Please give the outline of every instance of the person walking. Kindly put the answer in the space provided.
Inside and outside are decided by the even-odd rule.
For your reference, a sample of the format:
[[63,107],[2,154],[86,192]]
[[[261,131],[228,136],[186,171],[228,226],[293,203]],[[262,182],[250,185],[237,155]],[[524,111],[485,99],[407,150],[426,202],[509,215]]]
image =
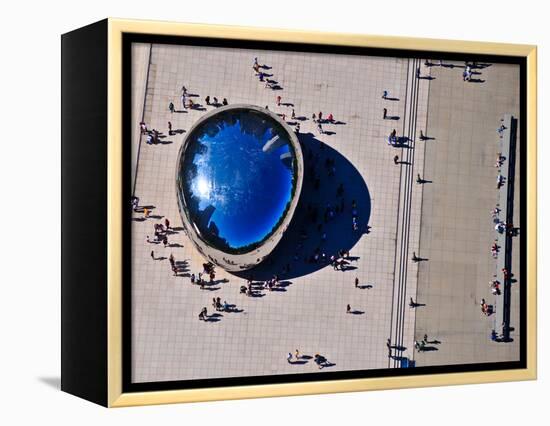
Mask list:
[[170,112],[173,113],[175,112],[175,108],[173,102],[170,102],[168,107]]
[[350,304],[347,304],[346,312],[347,314],[351,313],[351,308]]
[[222,104],[225,106],[229,105],[228,104],[228,102],[226,98],[223,98]]
[[383,119],[385,120],[387,117],[387,108],[383,108]]
[[154,249],[153,251],[152,249],[150,255],[153,260],[156,260],[154,253]]
[[277,107],[278,106],[282,105],[281,104],[281,99],[282,99],[280,95],[279,94],[276,98]]
[[399,164],[399,156],[397,155],[395,155],[393,159],[395,165]]
[[172,135],[172,124],[169,120],[168,122],[168,127],[169,131],[168,134],[171,135]]
[[358,288],[359,286],[359,280],[357,276],[355,279],[355,288]]
[[289,352],[287,356],[287,362],[290,364],[292,364],[292,353]]
[[382,99],[387,99],[388,95],[388,91],[386,90],[383,91]]
[[207,105],[210,105],[210,96],[208,95],[205,97],[205,101]]
[[292,110],[291,118],[293,121],[296,117],[294,107]]

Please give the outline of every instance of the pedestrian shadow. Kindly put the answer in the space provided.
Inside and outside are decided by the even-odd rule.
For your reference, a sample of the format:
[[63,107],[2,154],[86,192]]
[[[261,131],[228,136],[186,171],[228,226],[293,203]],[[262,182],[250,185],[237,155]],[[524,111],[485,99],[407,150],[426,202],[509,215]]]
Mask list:
[[404,136],[400,136],[393,139],[389,138],[386,138],[386,140],[390,146],[392,146],[398,148],[410,148],[410,147],[407,143],[411,141],[410,137]]
[[353,310],[349,312],[350,314],[355,315],[364,315],[365,313],[365,311],[357,310]]
[[229,313],[240,313],[244,312],[244,309],[242,309],[234,307],[228,307],[228,308],[224,310],[224,312]]
[[185,261],[175,261],[175,265],[177,269],[178,267],[178,271],[185,272],[188,270],[189,270],[189,265],[187,260],[183,260]]
[[200,289],[206,291],[216,291],[221,289],[221,287],[204,286],[201,286]]
[[288,360],[289,364],[294,365],[301,365],[306,364],[309,362],[306,360],[297,360],[295,361],[289,361]]
[[342,264],[344,265],[341,265],[339,270],[343,272],[348,271],[359,269],[355,266],[347,264]]
[[391,349],[395,349],[395,350],[403,352],[403,351],[407,350],[407,347],[405,347],[401,345],[391,345],[390,347]]
[[437,77],[429,76],[419,76],[416,78],[426,80],[435,80],[436,78]]
[[289,102],[285,103],[281,103],[281,106],[290,107],[294,107],[294,104],[292,103],[288,103]]
[[473,83],[483,83],[487,80],[482,79],[472,78],[468,80],[468,82]]
[[190,97],[199,97],[199,94],[189,94],[189,93],[185,96]]
[[358,285],[357,288],[362,290],[365,289],[372,289],[373,287],[372,285],[368,284],[366,285]]
[[429,184],[434,182],[430,180],[421,179],[417,179],[417,183],[420,184]]
[[149,215],[148,217],[152,219],[161,219],[165,216],[159,215]]
[[328,136],[336,134],[336,132],[332,131],[323,131],[324,136],[325,135],[329,135]]
[[385,119],[388,120],[396,120],[394,121],[400,120],[400,116],[386,116]]
[[[301,195],[292,220],[281,240],[269,257],[252,270],[233,273],[242,278],[252,277],[256,280],[266,280],[276,275],[285,280],[304,276],[330,265],[329,259],[333,255],[337,257],[340,250],[350,251],[364,234],[370,217],[371,209],[371,201],[369,191],[361,174],[349,160],[333,148],[317,139],[312,133],[298,134],[304,157],[304,174]],[[354,199],[356,203],[358,230],[354,232],[352,226],[352,203]],[[325,222],[323,213],[329,203],[335,212],[334,217]],[[326,262],[310,260],[317,249],[325,255]],[[333,176],[329,176],[325,161],[332,158],[334,165]],[[337,190],[340,183],[345,183],[343,197],[337,197]],[[322,240],[319,225],[326,234],[326,240]],[[315,181],[318,176],[320,182],[319,189],[315,190]],[[356,269],[356,266],[347,265],[346,270]]]
[[470,64],[470,68],[475,69],[483,69],[492,66],[492,64],[490,63],[481,63],[477,64]]
[[222,320],[214,314],[212,315],[207,317],[204,321],[207,322],[218,322]]
[[175,113],[188,113],[188,111],[184,110],[174,110]]
[[307,121],[308,119],[307,117],[303,116],[298,116],[294,118],[295,120],[302,121]]
[[421,352],[426,352],[437,351],[440,349],[434,346],[424,346],[418,351]]
[[394,101],[398,101],[401,99],[394,97],[386,97],[382,99],[385,99],[383,100]]

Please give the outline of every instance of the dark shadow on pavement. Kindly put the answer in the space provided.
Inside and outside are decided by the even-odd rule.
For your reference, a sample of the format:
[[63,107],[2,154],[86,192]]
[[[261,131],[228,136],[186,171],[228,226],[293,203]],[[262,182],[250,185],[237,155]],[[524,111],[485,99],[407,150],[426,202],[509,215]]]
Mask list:
[[[290,279],[306,275],[331,265],[329,260],[332,255],[337,257],[340,250],[350,251],[366,232],[371,212],[371,200],[368,188],[361,174],[350,161],[334,149],[319,140],[311,133],[303,134],[298,135],[304,157],[304,177],[301,195],[292,221],[280,242],[268,258],[252,270],[234,273],[239,277],[257,280],[267,280],[278,274],[280,279]],[[357,230],[353,231],[352,216],[352,203],[355,199],[356,204],[357,222]],[[328,205],[334,213],[332,218],[325,218]],[[338,196],[338,186],[344,185],[343,195]],[[316,253],[320,256],[317,261],[311,261]],[[327,161],[333,161],[333,167],[327,166]],[[346,265],[348,271],[357,267]]]

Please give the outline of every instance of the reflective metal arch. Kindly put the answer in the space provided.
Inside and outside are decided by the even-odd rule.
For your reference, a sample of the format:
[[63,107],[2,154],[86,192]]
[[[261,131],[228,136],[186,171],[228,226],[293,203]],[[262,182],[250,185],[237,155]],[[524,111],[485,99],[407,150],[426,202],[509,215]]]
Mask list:
[[[176,190],[179,209],[185,231],[187,235],[199,252],[209,261],[229,271],[242,271],[250,269],[262,262],[273,250],[278,244],[292,219],[301,194],[304,171],[304,164],[302,151],[296,134],[278,115],[264,108],[246,104],[237,104],[218,108],[208,112],[195,122],[186,134],[178,153],[176,167]],[[190,144],[194,142],[197,130],[203,128],[205,124],[214,117],[233,111],[237,112],[246,110],[265,115],[267,119],[272,120],[284,131],[295,158],[293,195],[281,219],[273,232],[258,244],[252,245],[248,251],[234,251],[221,249],[210,242],[202,235],[200,230],[190,216],[190,211],[184,195],[184,182],[182,182],[182,166]]]

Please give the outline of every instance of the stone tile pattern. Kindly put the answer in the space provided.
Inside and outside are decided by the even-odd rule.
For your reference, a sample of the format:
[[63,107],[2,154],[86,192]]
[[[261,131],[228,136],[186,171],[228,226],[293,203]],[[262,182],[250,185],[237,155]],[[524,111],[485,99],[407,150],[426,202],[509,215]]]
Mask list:
[[[230,103],[253,103],[289,115],[291,109],[275,106],[275,96],[282,95],[282,102],[294,102],[296,114],[309,117],[315,112],[331,113],[347,125],[324,127],[337,133],[319,138],[342,153],[362,174],[371,194],[370,234],[364,235],[352,250],[352,255],[360,256],[357,271],[335,272],[330,266],[304,277],[293,279],[286,292],[268,292],[264,298],[249,298],[238,293],[244,281],[219,270],[216,278],[229,278],[218,291],[205,291],[191,285],[187,277],[173,277],[167,260],[153,261],[149,255],[152,248],[157,256],[168,257],[172,252],[177,260],[188,260],[192,272],[199,273],[203,260],[181,232],[169,239],[184,248],[165,248],[145,243],[146,235],[152,236],[155,219],[133,222],[132,273],[133,360],[132,375],[136,382],[322,371],[311,361],[303,365],[289,365],[286,360],[287,353],[298,349],[305,354],[321,353],[336,365],[326,371],[387,368],[387,350],[385,344],[390,329],[397,207],[399,190],[399,167],[393,166],[394,151],[383,140],[395,124],[382,118],[382,108],[388,104],[380,98],[384,88],[394,96],[404,98],[407,67],[407,59],[331,55],[154,45],[151,52],[144,117],[148,126],[167,133],[167,120],[171,121],[174,129],[188,129],[204,112],[169,113],[167,104],[171,101],[180,109],[180,89],[183,84],[203,105],[205,96],[227,98]],[[183,139],[183,134],[164,138],[165,144],[149,146],[142,141],[136,180],[136,194],[144,205],[149,204],[156,206],[152,214],[169,218],[174,226],[181,226],[175,195],[175,167],[177,151]],[[204,323],[196,317],[204,305],[212,312],[211,299],[218,296],[244,310],[241,314],[225,314],[217,323]],[[254,56],[267,65],[284,90],[274,91],[265,88],[254,75],[252,65]],[[309,120],[302,123],[301,131],[316,133],[315,125]],[[365,311],[365,315],[348,315],[345,308],[349,302],[353,308]],[[369,290],[354,289],[356,275],[362,284],[372,284]],[[403,115],[404,102],[396,102],[392,114]]]
[[[494,64],[473,77],[486,80],[482,83],[464,82],[462,76],[463,68],[433,67],[431,71],[435,79],[430,84],[427,133],[437,139],[425,142],[425,178],[434,182],[424,185],[420,242],[420,252],[430,260],[419,264],[418,302],[427,305],[416,309],[416,339],[421,340],[426,332],[429,340],[439,340],[438,351],[416,353],[417,365],[435,365],[511,361],[519,359],[519,286],[521,282],[519,267],[519,237],[514,239],[513,271],[519,283],[512,288],[512,318],[514,330],[512,343],[490,342],[490,334],[495,325],[496,315],[487,317],[482,314],[479,303],[483,297],[491,304],[495,297],[491,295],[489,283],[496,271],[496,262],[489,251],[495,236],[491,213],[498,199],[496,187],[497,168],[494,167],[500,144],[497,129],[504,114],[519,115],[519,66],[503,64]],[[515,219],[513,224],[519,227],[519,177],[516,173]],[[518,163],[520,144],[525,142],[518,139]]]

